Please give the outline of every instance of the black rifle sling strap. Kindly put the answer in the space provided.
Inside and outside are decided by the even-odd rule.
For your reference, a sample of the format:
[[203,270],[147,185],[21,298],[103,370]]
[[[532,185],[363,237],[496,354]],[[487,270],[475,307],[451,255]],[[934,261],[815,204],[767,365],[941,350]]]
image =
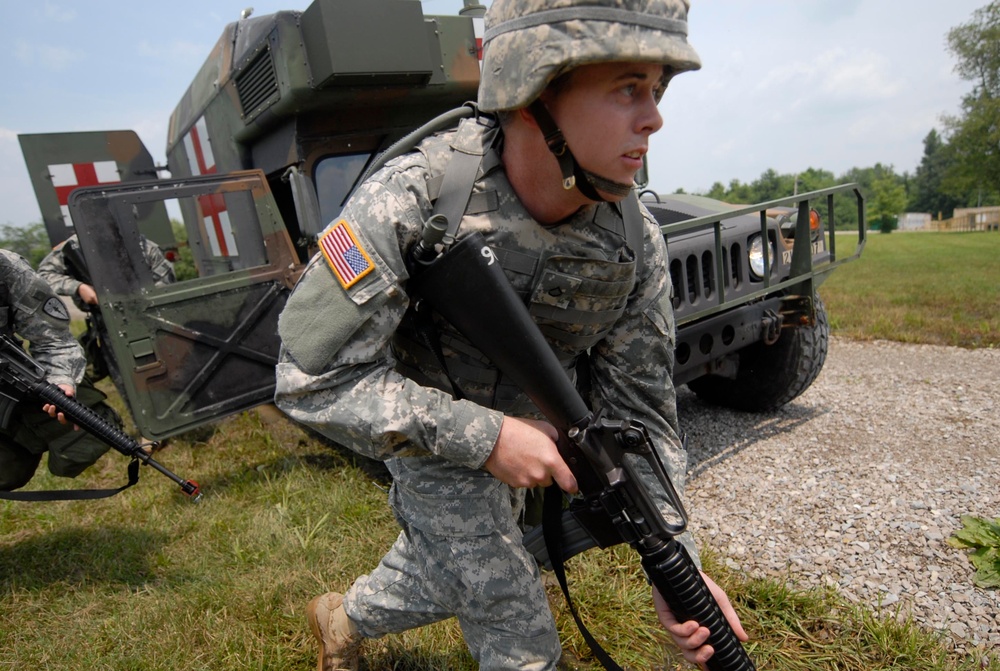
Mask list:
[[90,500],[105,498],[115,495],[137,483],[139,479],[139,469],[140,463],[138,459],[133,459],[129,464],[127,469],[128,477],[128,482],[120,487],[111,489],[48,490],[30,491],[0,491],[0,499],[19,501],[29,501],[33,502],[48,501]]
[[644,218],[641,212],[637,195],[634,190],[621,202],[624,232],[627,246],[632,250],[635,256],[635,277],[637,286],[642,273],[644,260]]
[[593,654],[607,671],[623,671],[594,637],[583,623],[570,596],[564,565],[562,541],[563,493],[557,484],[546,487],[543,498],[543,512],[542,523],[544,540],[550,563],[562,590],[568,607],[580,632]]

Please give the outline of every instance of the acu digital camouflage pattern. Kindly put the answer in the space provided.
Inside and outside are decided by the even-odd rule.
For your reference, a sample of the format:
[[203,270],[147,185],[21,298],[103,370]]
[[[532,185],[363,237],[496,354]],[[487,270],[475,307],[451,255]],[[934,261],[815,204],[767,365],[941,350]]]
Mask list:
[[[104,403],[105,395],[83,379],[86,362],[81,348],[69,331],[69,315],[64,304],[22,257],[0,248],[0,283],[7,287],[8,305],[0,305],[0,328],[8,335],[15,334],[29,342],[29,354],[47,370],[47,382],[58,385],[67,384],[75,389],[77,399],[118,427],[121,421],[111,408]],[[32,398],[21,401],[14,411],[10,426],[0,428],[0,490],[6,491],[22,487],[31,479],[45,451],[49,451],[48,464],[49,471],[57,476],[74,477],[99,459],[110,447],[84,431],[74,431],[73,426],[61,424],[42,410],[42,401]]]
[[[69,296],[80,310],[87,313],[87,330],[80,338],[88,363],[86,376],[96,383],[109,375],[124,401],[130,402],[118,364],[111,352],[110,337],[99,308],[84,301],[79,294],[81,284],[94,282],[88,274],[78,278],[69,266],[66,257],[67,246],[74,247],[82,260],[78,237],[74,234],[55,247],[39,264],[38,273],[55,291],[58,295]],[[141,234],[139,244],[142,254],[152,273],[154,286],[171,285],[176,279],[173,264],[168,261],[159,246]]]
[[[39,262],[38,273],[58,295],[70,296],[79,307],[83,308],[77,290],[83,282],[72,274],[61,251],[68,244],[72,244],[78,240],[75,233],[57,246]],[[143,255],[153,274],[154,284],[160,286],[173,283],[175,279],[174,267],[166,258],[159,246],[151,241],[143,235],[140,239],[140,246]]]
[[700,68],[700,58],[687,41],[687,16],[689,5],[688,0],[605,0],[582,2],[578,0],[494,0],[485,16],[482,75],[478,99],[479,107],[486,111],[510,110],[525,107],[537,97],[551,80],[572,68],[587,64],[605,62],[659,62],[669,66],[672,74]]
[[69,315],[65,306],[52,289],[31,267],[25,259],[8,250],[0,249],[0,283],[7,286],[10,304],[7,308],[6,324],[0,324],[5,333],[15,333],[30,343],[29,352],[48,372],[47,381],[53,384],[67,384],[75,387],[83,377],[85,366],[83,351],[69,331]]
[[[497,373],[470,344],[442,325],[441,345],[450,370],[456,364],[459,384],[481,403],[454,399],[442,374],[406,366],[425,359],[414,340],[398,337],[410,328],[404,256],[432,211],[431,192],[456,145],[466,152],[483,152],[486,128],[471,118],[456,132],[429,139],[415,152],[395,160],[360,187],[344,209],[343,218],[375,265],[375,270],[345,291],[322,257],[314,258],[291,295],[278,323],[284,349],[277,370],[276,404],[290,416],[366,456],[385,460],[394,480],[389,502],[405,531],[372,574],[358,579],[346,595],[345,608],[367,637],[396,632],[455,615],[460,618],[467,643],[483,669],[554,668],[559,648],[533,558],[523,549],[516,520],[523,492],[513,492],[481,468],[495,443],[504,414],[496,408]],[[676,485],[682,489],[686,458],[680,446],[670,373],[673,363],[673,328],[664,241],[651,217],[645,212],[645,263],[636,292],[611,269],[635,267],[625,243],[618,206],[604,203],[587,208],[557,227],[541,227],[524,209],[509,184],[495,152],[488,151],[459,235],[482,232],[516,289],[532,298],[532,309],[566,364],[592,347],[593,409],[614,408],[615,416],[629,415],[644,420]],[[513,398],[507,404],[508,415],[539,417],[527,399]],[[532,278],[562,275],[574,274],[562,292]],[[576,317],[577,326],[557,319],[561,309]],[[653,493],[660,489],[650,473],[645,480]]]

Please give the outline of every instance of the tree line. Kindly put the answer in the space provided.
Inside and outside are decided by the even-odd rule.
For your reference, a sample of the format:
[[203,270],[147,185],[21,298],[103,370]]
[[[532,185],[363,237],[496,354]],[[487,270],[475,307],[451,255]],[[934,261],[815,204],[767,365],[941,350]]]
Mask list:
[[[951,29],[947,35],[947,48],[957,59],[956,72],[974,87],[962,100],[959,114],[942,116],[942,131],[932,128],[923,140],[924,154],[914,173],[897,173],[892,166],[879,163],[872,167],[852,169],[838,176],[826,170],[813,168],[797,174],[779,174],[771,168],[746,185],[735,179],[726,186],[717,181],[705,195],[728,202],[755,203],[850,182],[857,182],[866,198],[866,218],[872,229],[892,230],[902,212],[927,212],[935,219],[950,219],[956,208],[1000,205],[1000,1],[995,1],[975,11],[969,21]],[[857,224],[856,206],[847,199],[842,199],[834,213],[836,226],[854,228]]]

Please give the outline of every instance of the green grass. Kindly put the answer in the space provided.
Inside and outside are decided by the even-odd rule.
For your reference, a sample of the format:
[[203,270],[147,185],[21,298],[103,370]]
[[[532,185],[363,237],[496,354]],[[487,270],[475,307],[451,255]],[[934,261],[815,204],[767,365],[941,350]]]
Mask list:
[[[329,589],[342,589],[375,564],[398,532],[385,501],[383,472],[320,441],[287,421],[255,410],[173,439],[155,457],[183,477],[197,479],[206,494],[200,503],[191,503],[172,482],[145,467],[139,485],[116,497],[92,502],[0,503],[0,670],[71,668],[104,671],[223,671],[312,669],[316,655],[302,610],[311,597]],[[909,234],[873,235],[861,259],[839,268],[821,288],[835,332],[845,336],[973,346],[997,346],[1000,234]],[[703,558],[707,570],[729,593],[752,640],[747,647],[759,668],[777,671],[831,670],[1000,671],[1000,660],[950,653],[940,634],[924,629],[901,613],[884,618],[840,598],[834,591],[796,586],[792,580],[753,580],[731,570],[706,547]],[[660,670],[683,668],[651,612],[649,593],[633,552],[621,547],[575,557],[568,568],[575,601],[589,627],[623,667]],[[454,621],[366,643],[364,668],[370,671],[474,670]],[[125,479],[125,458],[113,452],[74,481],[56,479],[41,469],[29,489],[119,486]],[[546,585],[564,645],[564,669],[597,670],[553,580]]]
[[967,347],[997,347],[1000,343],[1000,232],[960,233],[895,233],[889,234],[870,234],[861,258],[837,268],[819,290],[828,310],[832,332],[854,339],[877,339]]
[[[311,597],[329,589],[342,589],[376,563],[398,531],[386,504],[381,471],[321,442],[289,422],[252,411],[170,441],[155,457],[181,476],[197,480],[206,494],[200,504],[189,501],[171,481],[144,467],[140,484],[120,496],[94,502],[0,503],[0,669],[82,668],[91,670],[138,671],[181,668],[193,671],[310,669],[314,663],[313,643],[302,610]],[[734,599],[752,641],[748,649],[761,669],[858,671],[876,669],[1000,671],[1000,662],[955,657],[938,637],[903,617],[882,619],[841,600],[831,591],[796,588],[786,581],[752,580],[731,572],[706,549],[706,568]],[[576,602],[588,626],[622,665],[633,669],[682,669],[651,610],[648,590],[634,554],[624,546],[574,557],[568,569]],[[457,625],[451,621],[366,644],[367,670],[474,670]],[[547,589],[564,644],[564,669],[598,669],[570,617],[558,587],[552,580]],[[65,482],[40,471],[29,488],[112,486],[124,481],[125,458],[113,453],[75,480]]]

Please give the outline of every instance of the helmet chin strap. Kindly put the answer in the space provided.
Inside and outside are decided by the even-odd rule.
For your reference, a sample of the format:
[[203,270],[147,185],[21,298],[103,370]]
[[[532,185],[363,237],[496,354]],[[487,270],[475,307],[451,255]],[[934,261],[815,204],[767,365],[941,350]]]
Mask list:
[[632,184],[624,184],[602,177],[582,168],[575,159],[561,131],[540,99],[536,99],[528,108],[536,120],[548,147],[558,161],[562,175],[562,185],[565,190],[570,190],[575,186],[589,199],[600,202],[608,202],[608,200],[599,194],[598,190],[620,197],[626,197],[632,190]]

